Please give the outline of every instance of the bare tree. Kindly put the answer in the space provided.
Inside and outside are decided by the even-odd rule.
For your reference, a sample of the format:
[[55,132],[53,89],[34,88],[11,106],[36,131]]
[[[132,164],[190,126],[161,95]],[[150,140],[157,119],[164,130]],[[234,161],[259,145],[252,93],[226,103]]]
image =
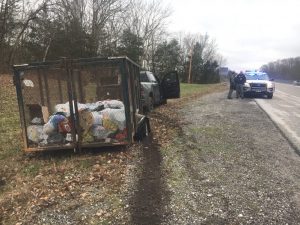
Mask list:
[[143,42],[144,55],[142,60],[141,60],[144,67],[149,67],[153,61],[153,56],[157,46],[166,33],[166,29],[167,21],[171,14],[171,9],[163,5],[162,1],[155,0],[148,2],[149,1],[132,0],[131,4],[124,16],[124,23],[126,28],[129,29],[139,37]]
[[[60,56],[73,57],[112,56],[119,54],[120,45],[122,45],[122,36],[126,30],[130,36],[142,41],[142,50],[135,59],[147,69],[155,70],[156,63],[155,54],[158,48],[162,43],[170,41],[170,36],[167,32],[167,28],[168,20],[172,12],[170,8],[161,1],[157,0],[88,0],[84,1],[78,0],[0,0],[0,41],[1,55],[2,64],[4,59],[11,64],[17,61],[39,60],[54,59]],[[189,67],[189,82],[192,82],[194,58],[193,53],[197,42],[198,59],[201,58],[199,62],[203,64],[213,61],[217,58],[215,41],[210,39],[207,35],[193,34],[181,35],[178,41],[180,48],[176,53],[181,65],[177,67],[184,73],[185,69]],[[2,56],[7,54],[6,58]]]
[[274,62],[270,62],[267,64],[262,66],[261,69],[266,72],[270,74],[273,77],[290,80],[300,80],[300,57],[295,57],[297,58],[289,58],[278,60]]
[[1,48],[0,55],[0,69],[5,70],[7,66],[8,57],[9,53],[9,49],[14,38],[13,37],[16,27],[16,16],[18,15],[19,11],[19,4],[20,0],[0,0],[0,50]]
[[[30,22],[35,19],[36,19],[39,13],[47,7],[47,4],[51,1],[49,0],[44,0],[34,8],[30,8],[27,13],[26,11],[25,13],[25,7],[23,7],[23,10],[25,17],[24,21],[21,26],[20,29],[17,34],[12,48],[9,55],[9,61],[8,59],[9,65],[13,64],[16,51],[22,37],[22,36],[28,27]],[[28,7],[28,4],[27,5]]]
[[217,48],[216,43],[214,39],[210,39],[207,33],[205,35],[201,35],[200,38],[200,45],[202,46],[203,50],[202,54],[203,56],[203,63],[214,60],[216,56],[216,52]]
[[219,66],[221,67],[227,64],[227,62],[226,58],[225,58],[220,54],[216,54],[215,58],[218,63]]
[[[188,60],[188,75],[187,80],[189,84],[196,80],[196,76],[199,81],[202,75],[203,76],[205,72],[208,67],[210,68],[218,64],[217,55],[217,46],[215,40],[211,39],[207,34],[203,35],[198,33],[199,34],[193,34],[189,33],[183,35],[183,40],[182,45],[182,49],[185,55]],[[204,75],[207,76],[207,74]]]
[[[116,31],[120,32],[120,28],[119,24],[120,22],[119,18],[120,14],[124,12],[127,7],[129,3],[127,1],[117,0],[92,0],[89,6],[89,10],[91,13],[91,21],[90,25],[91,39],[91,47],[95,50],[95,54],[99,52],[103,52],[103,43],[108,44],[107,41],[112,43],[114,38],[117,34]],[[103,34],[106,34],[111,39],[107,39],[103,42]]]

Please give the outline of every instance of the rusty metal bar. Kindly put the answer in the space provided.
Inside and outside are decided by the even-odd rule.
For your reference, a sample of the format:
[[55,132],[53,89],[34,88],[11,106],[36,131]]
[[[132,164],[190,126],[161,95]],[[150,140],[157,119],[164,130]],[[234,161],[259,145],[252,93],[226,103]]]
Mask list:
[[[75,120],[75,128],[74,132],[76,132],[77,138],[76,140],[75,138],[76,144],[76,148],[80,153],[82,149],[82,134],[80,126],[79,112],[78,107],[77,95],[75,86],[74,73],[73,74],[74,70],[73,64],[71,61],[71,67],[69,63],[68,66],[68,76],[70,80],[70,85],[72,97],[73,99],[74,107],[74,109],[72,105],[72,118],[76,119]],[[80,85],[78,84],[78,86],[82,86]],[[75,111],[75,115],[74,114]],[[76,115],[76,117],[74,116]]]
[[100,70],[96,70],[96,68],[94,72],[96,83],[96,93],[98,102],[100,100],[101,86],[101,81],[100,77],[99,77],[97,72],[101,71]]
[[76,130],[76,123],[77,119],[74,114],[73,101],[72,79],[70,75],[70,70],[69,61],[65,58],[62,59],[63,63],[63,67],[62,70],[66,76],[67,80],[68,102],[69,101],[70,116],[72,124],[71,135],[72,133],[72,141],[75,148],[74,150],[77,150]]
[[30,152],[46,151],[51,151],[62,150],[62,149],[66,150],[70,150],[74,148],[73,146],[69,146],[63,145],[65,146],[48,146],[44,147],[28,148],[25,149],[25,152],[32,153]]
[[[133,108],[133,115],[137,114],[136,113],[136,101],[135,84],[133,74],[134,71],[133,64],[128,64],[126,61],[126,64],[128,68],[130,82],[131,84],[130,93],[132,101],[132,105],[135,106],[131,108]],[[133,127],[136,128],[137,124],[136,125],[136,121],[134,118],[132,122],[133,123]]]
[[38,74],[38,79],[39,87],[40,91],[39,89],[40,93],[41,103],[44,107],[45,102],[44,97],[43,88],[42,77],[39,69],[37,70]]
[[[82,85],[81,71],[82,70],[78,69],[78,73],[77,77],[78,83],[77,81],[77,86],[79,94],[79,98],[81,102],[84,102],[85,97],[83,89],[81,83]],[[74,85],[74,90],[76,90],[75,87]]]
[[119,66],[121,74],[121,80],[123,91],[123,95],[125,110],[126,125],[127,131],[127,139],[130,144],[133,140],[132,131],[132,127],[130,121],[131,121],[130,108],[130,102],[128,94],[129,93],[128,86],[128,81],[127,79],[128,75],[126,69],[126,65],[123,65],[127,62],[124,59],[122,60],[120,60]]
[[29,147],[28,143],[26,124],[25,115],[25,111],[23,98],[22,89],[21,79],[20,75],[21,71],[18,71],[15,67],[13,68],[14,72],[14,83],[16,87],[17,97],[18,105],[19,109],[19,113],[21,124],[22,133],[25,150]]
[[62,75],[61,77],[62,74],[61,73],[58,77],[58,85],[59,95],[60,103],[63,103],[63,97],[62,90],[61,79]]
[[49,94],[49,90],[48,79],[47,74],[46,76],[45,71],[43,71],[43,76],[45,85],[46,99],[48,109],[51,109],[51,102]]

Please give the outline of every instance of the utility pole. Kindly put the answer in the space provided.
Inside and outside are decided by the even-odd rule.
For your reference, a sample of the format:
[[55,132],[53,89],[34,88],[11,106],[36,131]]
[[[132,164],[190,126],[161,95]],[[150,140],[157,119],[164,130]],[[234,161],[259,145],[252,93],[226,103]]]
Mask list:
[[188,83],[191,83],[191,77],[192,67],[193,53],[193,45],[190,51],[190,57],[189,68]]

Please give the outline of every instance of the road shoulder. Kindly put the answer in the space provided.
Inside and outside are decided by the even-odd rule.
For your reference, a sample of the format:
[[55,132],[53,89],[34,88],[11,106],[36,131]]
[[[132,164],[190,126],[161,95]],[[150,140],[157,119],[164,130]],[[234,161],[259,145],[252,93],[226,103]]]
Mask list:
[[171,145],[162,148],[164,171],[169,171],[166,175],[166,183],[171,193],[169,209],[172,216],[164,223],[169,224],[244,224],[248,223],[261,224],[296,224],[300,222],[299,205],[300,181],[298,176],[300,172],[299,165],[300,161],[293,149],[264,112],[250,99],[238,99],[226,100],[226,93],[215,93],[186,104],[178,113],[181,120],[181,129],[177,136],[173,136],[173,141]]

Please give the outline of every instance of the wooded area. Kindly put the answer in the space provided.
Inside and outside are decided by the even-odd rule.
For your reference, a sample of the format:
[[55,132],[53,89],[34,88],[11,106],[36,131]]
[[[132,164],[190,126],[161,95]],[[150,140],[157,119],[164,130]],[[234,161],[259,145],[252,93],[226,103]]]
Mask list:
[[290,80],[300,80],[300,57],[295,57],[297,58],[291,58],[283,59],[268,63],[268,64],[262,66],[261,69],[262,70],[266,72],[270,75],[275,78]]
[[208,35],[194,34],[168,34],[167,26],[172,10],[160,0],[149,1],[145,0],[88,0],[84,1],[74,0],[0,0],[0,73],[9,72],[13,64],[25,63],[39,61],[56,60],[62,57],[73,58],[96,57],[127,56],[141,65],[144,69],[151,70],[159,76],[167,70],[178,70],[182,80],[197,83],[204,83],[219,82],[219,77],[217,71],[218,66],[224,62],[223,58],[217,54],[215,41],[210,39]]

